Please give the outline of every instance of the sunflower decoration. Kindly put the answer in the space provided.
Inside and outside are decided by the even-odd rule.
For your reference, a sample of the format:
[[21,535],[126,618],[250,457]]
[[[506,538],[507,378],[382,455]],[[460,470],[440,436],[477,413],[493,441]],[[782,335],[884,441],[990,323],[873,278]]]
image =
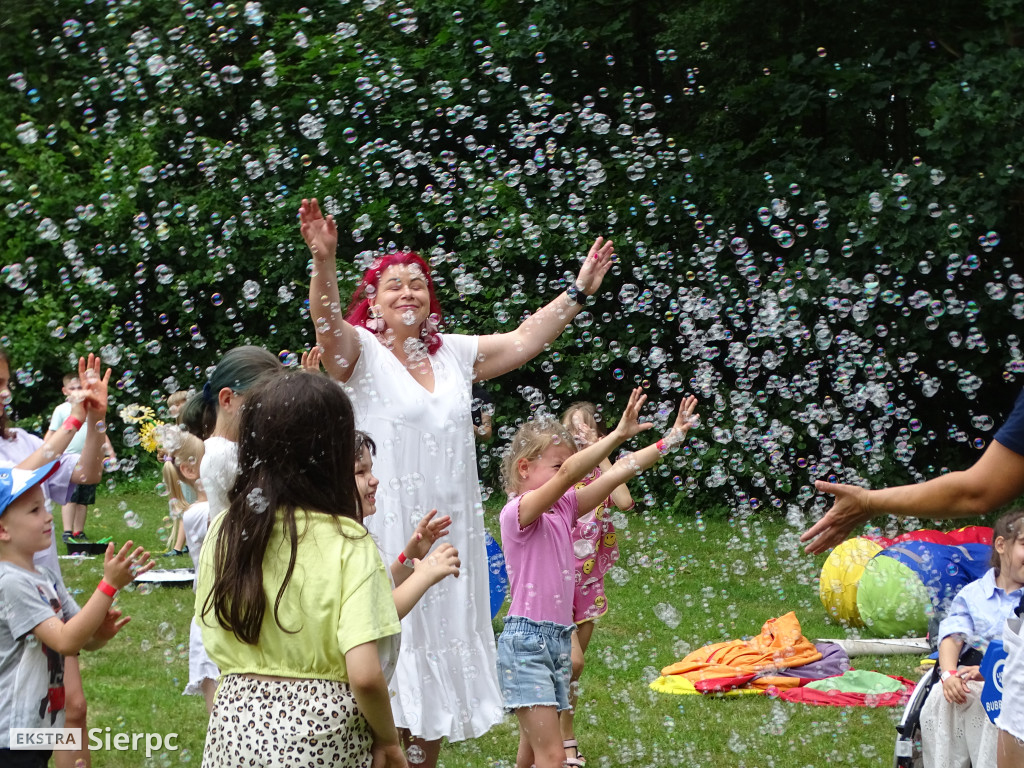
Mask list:
[[135,403],[127,405],[121,407],[118,411],[119,416],[124,422],[132,424],[141,424],[147,422],[153,422],[155,419],[155,413],[151,407]]
[[[147,406],[135,403],[123,406],[118,410],[118,414],[123,421],[132,425],[138,425],[138,431],[137,444],[150,453],[158,453],[162,444],[162,433],[161,428],[165,426],[164,422],[156,419],[154,410]],[[125,435],[127,441],[129,429]]]

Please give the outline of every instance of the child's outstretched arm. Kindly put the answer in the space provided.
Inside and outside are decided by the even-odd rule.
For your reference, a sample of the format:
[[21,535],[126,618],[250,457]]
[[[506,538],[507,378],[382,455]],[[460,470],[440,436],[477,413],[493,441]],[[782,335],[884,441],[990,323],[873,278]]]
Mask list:
[[108,368],[104,376],[100,377],[101,361],[90,352],[88,361],[79,358],[79,376],[85,396],[84,401],[86,409],[86,438],[81,453],[81,459],[72,476],[73,481],[80,484],[97,484],[102,479],[103,465],[105,455],[106,435],[100,424],[106,415],[108,400],[108,384],[112,370]]
[[66,622],[55,616],[40,623],[32,631],[41,642],[62,655],[73,655],[93,643],[103,644],[125,624],[127,619],[119,621],[119,615],[112,617],[110,609],[117,590],[132,582],[136,574],[148,571],[156,564],[150,560],[150,553],[139,547],[128,554],[133,542],[127,541],[115,555],[112,542],[105,552],[104,575],[93,594],[81,611]]
[[391,565],[391,575],[396,586],[401,585],[413,572],[414,564],[417,559],[423,559],[437,540],[446,535],[451,524],[451,518],[448,514],[437,518],[437,510],[433,509],[420,520],[410,539],[399,556]]
[[628,455],[621,458],[598,478],[577,492],[578,505],[581,510],[591,509],[603,500],[614,488],[655,464],[664,454],[681,444],[685,438],[694,418],[697,399],[691,395],[682,401],[674,424],[662,439]]
[[[549,509],[574,485],[611,453],[616,446],[635,435],[652,427],[650,422],[638,422],[639,412],[646,400],[646,396],[639,387],[633,390],[619,423],[610,433],[593,444],[570,456],[558,469],[555,475],[538,489],[531,491],[523,496],[519,508],[519,525],[521,530],[534,522]],[[590,510],[607,495],[610,488],[621,483],[623,479],[611,486],[604,486],[606,491],[593,503],[586,506],[581,500],[578,507],[582,510]]]
[[421,559],[414,560],[414,570],[401,566],[409,575],[405,577],[402,583],[397,585],[392,593],[399,619],[404,618],[424,595],[428,589],[450,575],[458,578],[461,564],[458,551],[451,543],[444,543]]

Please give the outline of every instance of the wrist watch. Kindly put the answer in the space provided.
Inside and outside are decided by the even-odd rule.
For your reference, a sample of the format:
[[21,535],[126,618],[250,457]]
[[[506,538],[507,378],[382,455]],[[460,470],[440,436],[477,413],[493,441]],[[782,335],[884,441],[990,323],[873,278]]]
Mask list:
[[574,303],[581,306],[585,303],[586,298],[585,294],[581,296],[581,291],[577,286],[575,282],[568,284],[565,290],[566,295],[570,302]]

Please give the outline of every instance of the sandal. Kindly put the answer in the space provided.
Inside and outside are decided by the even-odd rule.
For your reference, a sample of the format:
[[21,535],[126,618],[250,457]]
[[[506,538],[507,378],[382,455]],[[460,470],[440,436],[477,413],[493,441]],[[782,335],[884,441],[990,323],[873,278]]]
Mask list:
[[568,739],[563,741],[563,748],[567,750],[572,749],[575,753],[574,757],[565,759],[564,765],[570,768],[581,768],[586,765],[586,760],[580,753],[577,739]]

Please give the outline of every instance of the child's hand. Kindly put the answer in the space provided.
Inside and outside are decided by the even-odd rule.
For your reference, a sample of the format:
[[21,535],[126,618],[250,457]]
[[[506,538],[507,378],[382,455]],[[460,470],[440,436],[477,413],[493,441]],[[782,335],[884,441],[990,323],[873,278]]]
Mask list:
[[307,372],[318,373],[320,369],[320,364],[322,351],[319,345],[315,345],[308,351],[303,351],[301,355],[301,368]]
[[128,615],[122,618],[122,612],[115,609],[108,609],[107,614],[103,622],[93,635],[93,640],[105,643],[114,637],[131,619]]
[[695,411],[697,401],[696,397],[691,395],[682,401],[674,424],[664,438],[666,448],[673,448],[682,443],[689,429],[697,423],[698,417]]
[[371,768],[408,768],[408,764],[404,752],[398,744],[382,746],[375,743],[371,745]]
[[436,584],[449,575],[459,576],[461,563],[457,549],[449,543],[445,543],[422,559],[414,560],[415,565],[414,572],[424,574],[427,578],[430,585]]
[[969,689],[966,681],[962,680],[959,675],[952,675],[945,680],[942,684],[943,695],[947,702],[955,704],[962,704],[966,702]]
[[587,424],[582,414],[576,411],[572,418],[572,435],[578,446],[583,447],[591,445],[598,440],[598,436],[597,432],[591,425]]
[[452,521],[448,514],[437,518],[437,510],[433,509],[420,520],[413,535],[410,539],[405,549],[406,556],[412,559],[424,558],[435,542],[447,534]]
[[115,555],[113,541],[108,545],[105,557],[103,579],[116,589],[120,589],[132,582],[136,575],[149,571],[156,563],[150,560],[150,553],[139,547],[129,554],[133,541],[128,541],[122,547]]
[[647,398],[642,392],[642,388],[638,387],[631,392],[629,401],[618,424],[615,429],[621,441],[627,440],[638,434],[651,428],[653,424],[649,422],[639,422],[639,413]]
[[79,357],[79,379],[81,386],[83,407],[91,414],[101,418],[106,413],[108,404],[108,385],[111,371],[108,367],[105,375],[100,376],[101,360],[90,352],[88,360]]

